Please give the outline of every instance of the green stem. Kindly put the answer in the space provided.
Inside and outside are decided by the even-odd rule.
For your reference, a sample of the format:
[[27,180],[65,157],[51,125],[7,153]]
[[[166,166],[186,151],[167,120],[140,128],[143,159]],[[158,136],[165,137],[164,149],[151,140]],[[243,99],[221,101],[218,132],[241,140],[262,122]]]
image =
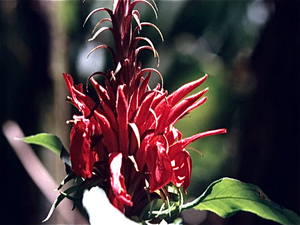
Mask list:
[[206,193],[210,188],[212,186],[216,184],[217,183],[221,182],[224,179],[222,178],[220,179],[215,181],[209,185],[202,195],[198,197],[192,201],[182,205],[181,210],[184,210],[192,208],[201,203],[206,194]]

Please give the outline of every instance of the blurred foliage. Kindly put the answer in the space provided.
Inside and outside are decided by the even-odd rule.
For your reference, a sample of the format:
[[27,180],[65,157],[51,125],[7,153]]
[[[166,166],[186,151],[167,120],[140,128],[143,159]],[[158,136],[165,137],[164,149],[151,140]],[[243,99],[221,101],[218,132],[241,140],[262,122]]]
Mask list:
[[[141,21],[151,21],[160,28],[166,41],[162,43],[156,30],[147,27],[142,29],[141,34],[151,38],[159,52],[161,61],[159,69],[164,77],[165,88],[171,92],[183,84],[196,79],[206,73],[210,75],[203,87],[209,86],[208,101],[176,124],[185,137],[203,131],[223,127],[229,128],[230,124],[226,119],[226,113],[230,112],[231,104],[228,74],[234,66],[234,60],[240,52],[251,52],[258,39],[261,26],[251,22],[247,16],[247,11],[254,1],[243,1],[239,2],[225,1],[182,1],[171,4],[167,1],[157,1],[158,9],[158,20],[155,20],[154,15],[150,7],[136,5],[141,12]],[[189,193],[195,196],[202,192],[211,181],[224,175],[233,175],[237,164],[232,166],[229,162],[235,155],[228,150],[223,136],[217,136],[198,141],[190,146],[204,153],[204,158],[194,151],[190,150],[193,160],[193,166],[192,183],[189,189]],[[82,59],[83,50],[87,44],[84,40],[90,38],[92,26],[103,17],[105,12],[97,13],[87,24],[83,29],[78,26],[93,8],[100,7],[97,2],[88,1],[83,4],[79,2],[66,1],[61,3],[61,11],[62,23],[66,24],[66,30],[70,38],[70,58],[71,72],[74,76],[81,77],[80,81],[84,82],[89,73],[83,74],[77,64],[78,58]],[[155,66],[156,60],[152,58],[152,54],[142,52],[140,59],[145,66]],[[261,6],[269,16],[272,12],[272,6],[261,2]],[[111,43],[109,35],[102,34],[99,42]],[[105,70],[109,65],[110,57],[105,50],[99,50],[105,53],[107,64],[100,69]],[[93,53],[88,61],[97,57],[99,61],[105,60]],[[101,6],[111,7],[111,2],[101,2]],[[155,77],[153,83],[160,82]],[[250,33],[248,27],[253,27]],[[226,168],[226,164],[231,166]],[[94,46],[100,43],[96,42]]]
[[[208,101],[176,124],[185,137],[202,131],[224,127],[228,128],[231,134],[231,126],[240,126],[229,120],[228,114],[235,110],[232,105],[232,89],[229,78],[230,74],[238,62],[240,56],[249,57],[259,37],[260,30],[264,24],[259,25],[250,20],[247,16],[250,7],[257,3],[253,1],[191,1],[181,2],[181,8],[177,9],[177,13],[171,24],[166,16],[172,13],[173,7],[169,7],[169,3],[164,1],[158,1],[159,17],[157,21],[152,21],[160,27],[165,37],[165,43],[160,43],[158,39],[154,39],[155,43],[161,56],[161,64],[165,87],[170,93],[183,84],[196,79],[208,72],[209,77],[201,88],[209,87]],[[190,146],[204,153],[204,157],[192,150],[188,150],[193,158],[193,168],[191,185],[188,190],[189,194],[196,196],[203,191],[211,181],[223,176],[233,176],[238,166],[237,152],[232,151],[226,136],[216,136],[197,141]],[[261,7],[266,16],[270,16],[272,12],[272,6],[262,2],[256,7]],[[254,89],[242,96],[246,100],[250,98]],[[168,63],[168,67],[164,67],[164,60]],[[249,74],[250,79],[254,80],[253,74]],[[167,34],[163,31],[167,26]],[[253,31],[248,32],[251,26]],[[234,93],[236,98],[239,93]],[[235,159],[235,164],[231,162]]]
[[[295,69],[291,62],[299,62],[299,4],[295,1],[286,4],[279,1],[170,1],[157,0],[158,12],[158,19],[156,20],[151,8],[142,4],[136,5],[141,14],[141,21],[151,21],[160,28],[166,40],[162,43],[155,29],[144,27],[140,34],[146,36],[152,40],[160,55],[160,65],[158,69],[164,77],[164,86],[170,93],[183,84],[196,79],[208,72],[209,76],[201,88],[209,87],[208,101],[176,124],[185,137],[202,131],[225,127],[229,134],[201,139],[190,146],[202,152],[204,157],[193,150],[189,150],[193,160],[192,183],[188,190],[189,196],[197,196],[214,180],[223,176],[235,176],[243,165],[249,168],[249,174],[256,170],[256,176],[243,176],[242,181],[251,182],[261,187],[268,195],[292,210],[297,210],[298,201],[292,198],[300,192],[294,193],[299,185],[298,172],[294,162],[299,156],[299,141],[297,141],[299,132],[299,121],[288,121],[296,118],[298,102],[299,78],[299,68]],[[46,100],[39,97],[50,83],[47,71],[49,60],[49,33],[51,29],[45,21],[50,20],[42,9],[37,6],[38,1],[0,1],[1,11],[1,40],[1,82],[5,87],[1,89],[1,124],[7,119],[16,119],[29,135],[38,125],[31,120],[36,120],[36,109],[32,99],[40,103]],[[112,65],[109,53],[104,50],[97,51],[86,61],[86,53],[100,43],[112,44],[109,32],[102,34],[99,39],[92,43],[85,42],[91,35],[92,27],[104,16],[102,12],[92,17],[83,29],[82,23],[90,11],[98,7],[112,7],[112,1],[96,1],[88,0],[83,3],[79,1],[41,1],[46,8],[48,4],[53,4],[68,40],[68,54],[70,70],[61,72],[69,72],[75,77],[76,83],[84,82],[91,71],[81,67],[78,62],[84,61],[90,70],[105,70]],[[274,146],[278,146],[274,153],[260,150],[256,147],[260,142],[249,145],[251,150],[246,157],[253,156],[257,161],[242,161],[245,156],[241,146],[246,139],[244,131],[256,121],[248,121],[253,115],[259,118],[253,110],[253,99],[257,102],[264,97],[280,91],[282,87],[291,87],[283,89],[290,99],[282,99],[279,107],[284,104],[287,110],[274,108],[285,119],[280,125],[281,133],[276,129],[276,124],[259,124],[257,129],[270,126],[272,131],[266,130],[274,133],[276,143],[270,143],[270,150]],[[270,68],[276,68],[286,57],[284,80],[274,71],[274,75],[262,80],[252,66],[253,56],[261,65],[260,69],[264,72],[270,72]],[[268,177],[259,177],[259,162],[268,163],[270,175],[276,169],[275,179],[268,186],[259,184]],[[156,60],[150,52],[146,51],[139,55],[144,67],[156,67]],[[276,24],[270,39],[260,45],[265,28],[272,23]],[[1,166],[14,170],[6,163],[16,159],[6,153],[1,152]],[[272,84],[277,76],[277,82],[273,92],[266,92],[256,97],[268,82]],[[260,57],[252,53],[268,45],[270,52]],[[153,86],[160,81],[158,77],[152,76]],[[293,169],[285,167],[293,157]],[[30,221],[24,219],[26,215],[25,210],[19,221]],[[7,147],[1,138],[1,149]],[[276,57],[282,61],[269,61]],[[276,164],[269,163],[274,157]],[[297,129],[289,130],[295,124]],[[21,204],[25,209],[26,200]],[[270,101],[266,101],[261,107],[266,103],[269,107]],[[295,112],[286,116],[285,112]],[[19,187],[19,183],[13,183],[15,187]],[[280,172],[277,165],[282,165]],[[281,153],[287,156],[280,158]],[[290,178],[288,182],[283,176]],[[6,200],[1,197],[1,203]],[[274,181],[278,185],[271,185]],[[271,196],[267,193],[271,189]],[[278,194],[285,191],[285,195]],[[250,167],[254,164],[257,168]],[[272,112],[273,108],[267,108]],[[10,188],[5,186],[5,190]]]

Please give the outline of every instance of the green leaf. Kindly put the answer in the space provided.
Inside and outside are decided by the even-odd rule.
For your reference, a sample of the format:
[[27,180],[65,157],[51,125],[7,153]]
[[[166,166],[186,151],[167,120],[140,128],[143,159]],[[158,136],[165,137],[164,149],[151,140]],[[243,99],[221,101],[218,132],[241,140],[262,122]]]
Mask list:
[[199,210],[207,210],[215,213],[224,218],[230,217],[234,214],[239,211],[244,211],[253,213],[265,219],[272,220],[279,223],[284,224],[300,224],[300,220],[299,216],[292,211],[284,208],[270,200],[263,192],[260,188],[252,184],[244,183],[234,179],[227,178],[223,178],[212,183],[203,194],[192,202],[185,204],[182,209],[185,209],[193,207]]
[[56,136],[52,134],[43,133],[39,133],[41,134],[38,134],[22,138],[18,139],[30,144],[34,144],[42,146],[49,149],[55,153],[60,155],[61,151],[62,151],[63,147],[61,140]]
[[60,157],[65,164],[66,168],[66,173],[68,174],[72,171],[71,168],[71,163],[69,154],[62,144],[61,140],[55,135],[46,133],[41,133],[39,134],[38,134],[22,138],[14,138],[17,140],[21,140],[29,144],[34,144],[42,146],[49,149],[55,153],[60,155]]
[[59,185],[57,189],[55,190],[57,191],[61,189],[65,184],[71,180],[76,178],[76,174],[72,171],[71,172],[66,175],[66,176]]
[[64,198],[68,198],[70,194],[76,192],[78,190],[79,186],[73,186],[69,188],[59,195],[55,201],[52,205],[47,216],[42,222],[43,223],[49,220],[54,211],[59,204]]

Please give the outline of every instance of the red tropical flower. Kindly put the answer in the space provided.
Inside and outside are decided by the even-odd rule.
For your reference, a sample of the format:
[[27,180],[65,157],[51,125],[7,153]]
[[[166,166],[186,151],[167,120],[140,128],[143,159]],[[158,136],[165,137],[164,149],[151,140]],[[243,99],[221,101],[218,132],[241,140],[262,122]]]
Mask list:
[[[106,73],[96,72],[89,78],[98,95],[96,102],[83,93],[83,85],[74,85],[72,78],[69,74],[63,74],[71,96],[68,100],[78,108],[82,115],[73,117],[73,128],[71,132],[70,157],[73,171],[79,176],[87,180],[97,175],[102,177],[105,181],[103,185],[112,204],[127,216],[138,215],[151,199],[156,198],[167,185],[172,184],[178,188],[183,186],[183,192],[189,187],[191,176],[191,158],[185,147],[197,139],[207,136],[224,133],[225,129],[214,130],[197,134],[187,138],[182,138],[182,134],[173,126],[177,121],[194,109],[203,104],[207,98],[202,96],[209,90],[205,89],[191,96],[185,97],[205,81],[207,75],[197,80],[184,85],[170,95],[158,84],[153,90],[148,85],[152,73],[160,74],[157,70],[150,68],[143,69],[137,59],[139,52],[145,49],[151,49],[158,59],[158,54],[150,40],[144,37],[137,36],[138,30],[145,26],[151,26],[160,32],[156,26],[150,23],[143,23],[139,21],[140,17],[139,12],[133,9],[137,3],[146,3],[155,11],[154,7],[148,2],[144,0],[121,0],[113,2],[113,10],[105,8],[99,8],[90,13],[87,19],[95,13],[101,11],[105,11],[111,16],[101,20],[95,28],[99,27],[104,20],[112,22],[112,27],[101,27],[90,40],[92,40],[108,29],[113,34],[115,45],[115,50],[106,45],[101,45],[92,50],[91,53],[100,48],[107,48],[112,54],[114,65],[113,70]],[[98,84],[94,78],[95,74],[105,77],[105,87]],[[148,45],[137,47],[139,41],[145,41]],[[137,20],[137,26],[132,30],[132,19]]]

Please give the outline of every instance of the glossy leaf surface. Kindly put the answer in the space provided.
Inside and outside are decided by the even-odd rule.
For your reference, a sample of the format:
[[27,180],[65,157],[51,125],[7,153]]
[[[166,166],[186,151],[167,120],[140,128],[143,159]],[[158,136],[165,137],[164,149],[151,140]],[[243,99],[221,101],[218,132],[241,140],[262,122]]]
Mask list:
[[270,200],[263,192],[260,188],[252,184],[242,182],[234,179],[227,178],[223,178],[212,183],[201,196],[190,203],[186,204],[183,208],[189,208],[193,207],[199,210],[207,210],[215,213],[224,218],[230,217],[234,214],[239,211],[244,211],[253,213],[265,219],[272,220],[281,224],[300,224],[300,217],[290,210],[284,208],[278,204]]
[[42,133],[38,134],[26,137],[20,139],[29,144],[34,144],[42,146],[49,149],[55,153],[60,155],[61,151],[63,147],[61,140],[56,136],[52,134],[45,133]]

